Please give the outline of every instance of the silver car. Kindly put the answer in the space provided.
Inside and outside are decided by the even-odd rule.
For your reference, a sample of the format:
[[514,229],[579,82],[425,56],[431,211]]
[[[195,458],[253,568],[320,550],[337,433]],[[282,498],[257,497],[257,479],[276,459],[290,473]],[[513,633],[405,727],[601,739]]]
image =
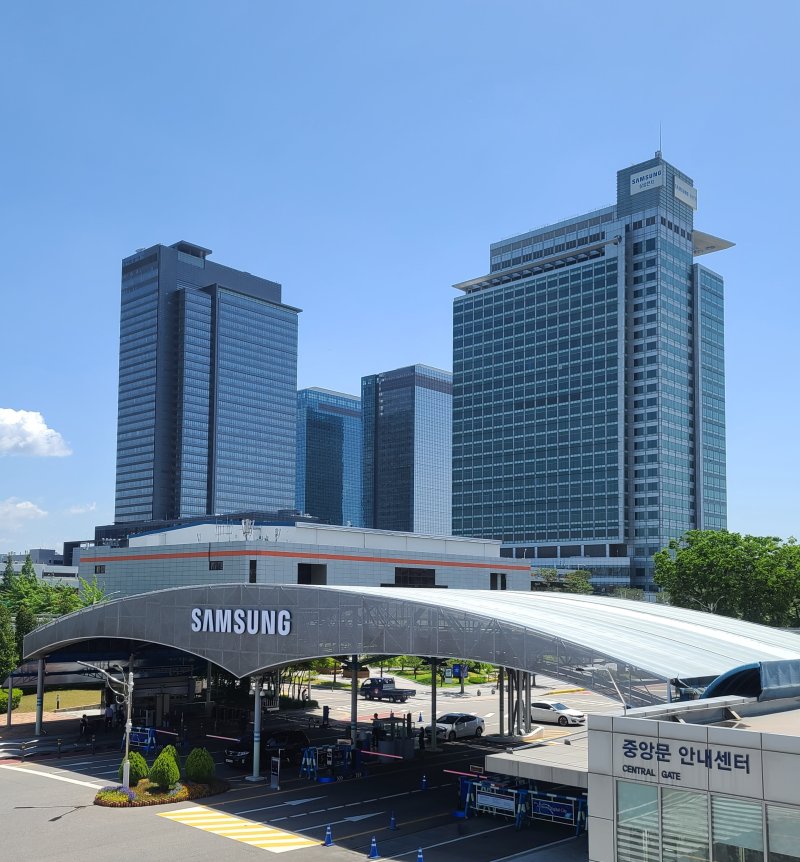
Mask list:
[[575,725],[580,725],[584,723],[586,718],[585,714],[562,703],[553,701],[536,701],[531,704],[531,721],[536,722],[556,723],[562,726]]
[[[442,738],[450,741],[464,737],[479,737],[483,734],[485,727],[485,722],[483,718],[465,713],[448,713],[436,719],[436,726],[437,740]],[[427,729],[427,735],[432,734],[430,725]]]

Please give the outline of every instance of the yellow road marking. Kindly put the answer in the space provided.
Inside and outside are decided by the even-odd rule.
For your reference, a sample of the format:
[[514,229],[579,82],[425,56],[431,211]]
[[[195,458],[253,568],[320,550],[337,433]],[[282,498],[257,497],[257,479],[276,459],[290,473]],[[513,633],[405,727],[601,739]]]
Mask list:
[[322,842],[232,815],[217,812],[203,806],[197,806],[159,814],[159,816],[177,822],[272,852],[279,853],[310,846],[317,846]]

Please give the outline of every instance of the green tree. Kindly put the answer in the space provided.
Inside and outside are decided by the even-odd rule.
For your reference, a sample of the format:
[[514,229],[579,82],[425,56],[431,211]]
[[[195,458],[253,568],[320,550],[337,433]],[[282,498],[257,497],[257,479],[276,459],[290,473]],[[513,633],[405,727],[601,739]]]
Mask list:
[[9,551],[6,557],[3,575],[2,590],[7,591],[11,589],[13,582],[17,575],[14,569],[12,558],[12,552]]
[[11,615],[8,610],[4,605],[0,604],[0,680],[4,680],[18,665],[18,657]]
[[180,777],[179,768],[173,756],[168,752],[163,752],[157,757],[150,770],[149,777],[160,789],[165,790],[171,788],[178,782]]
[[797,626],[800,622],[800,551],[793,538],[785,543],[775,537],[758,537],[729,531],[688,531],[680,540],[672,540],[667,547],[655,555],[655,582],[668,593],[672,604],[776,626]]
[[73,610],[83,607],[88,607],[107,600],[107,594],[104,588],[98,585],[97,578],[95,574],[90,582],[83,578],[79,578],[80,583],[79,596],[76,606],[70,610]]
[[30,553],[27,553],[20,573],[20,577],[36,580],[36,574]]
[[579,594],[592,594],[594,590],[591,583],[591,573],[586,570],[579,569],[567,573],[563,580],[563,591],[568,593]]
[[23,656],[23,638],[37,626],[36,617],[29,607],[23,604],[19,608],[16,614],[15,623],[16,649],[17,653],[20,658]]

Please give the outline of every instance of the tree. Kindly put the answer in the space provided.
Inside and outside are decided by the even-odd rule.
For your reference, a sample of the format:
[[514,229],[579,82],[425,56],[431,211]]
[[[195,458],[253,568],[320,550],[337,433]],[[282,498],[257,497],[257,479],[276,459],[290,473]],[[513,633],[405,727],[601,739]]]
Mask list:
[[107,600],[106,590],[99,586],[95,574],[90,582],[83,578],[79,578],[80,585],[79,596],[75,607],[69,610],[76,610],[82,607],[88,607]]
[[10,613],[4,605],[0,604],[0,681],[4,680],[17,666],[18,662],[18,657],[11,617]]
[[19,657],[23,656],[23,637],[36,628],[37,623],[35,616],[28,606],[23,604],[19,608],[16,615],[15,622],[16,650]]
[[568,572],[563,579],[563,591],[568,593],[579,594],[592,594],[594,590],[591,583],[591,572],[581,569]]
[[680,540],[672,540],[666,548],[654,555],[655,565],[655,582],[667,592],[673,605],[711,612],[764,624],[780,626],[800,626],[800,549],[793,539],[785,543],[775,537],[761,537],[722,531],[696,531],[687,532]]
[[17,575],[14,569],[12,558],[12,552],[9,551],[7,554],[3,576],[2,589],[5,591],[11,589],[13,582]]
[[20,573],[20,577],[36,580],[36,574],[30,553],[27,553]]

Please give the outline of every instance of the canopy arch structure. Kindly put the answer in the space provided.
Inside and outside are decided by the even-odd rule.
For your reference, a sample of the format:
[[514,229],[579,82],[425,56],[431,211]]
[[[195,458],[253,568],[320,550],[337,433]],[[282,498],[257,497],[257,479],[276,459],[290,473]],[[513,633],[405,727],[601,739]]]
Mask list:
[[97,638],[163,645],[206,659],[239,678],[312,658],[349,655],[403,655],[474,660],[525,672],[549,672],[564,679],[576,677],[590,686],[589,672],[611,662],[648,681],[715,677],[747,662],[800,658],[798,635],[733,619],[662,605],[601,597],[542,592],[399,589],[371,587],[246,585],[185,586],[106,602],[66,616],[33,631],[24,640],[25,659],[43,658],[69,646]]

